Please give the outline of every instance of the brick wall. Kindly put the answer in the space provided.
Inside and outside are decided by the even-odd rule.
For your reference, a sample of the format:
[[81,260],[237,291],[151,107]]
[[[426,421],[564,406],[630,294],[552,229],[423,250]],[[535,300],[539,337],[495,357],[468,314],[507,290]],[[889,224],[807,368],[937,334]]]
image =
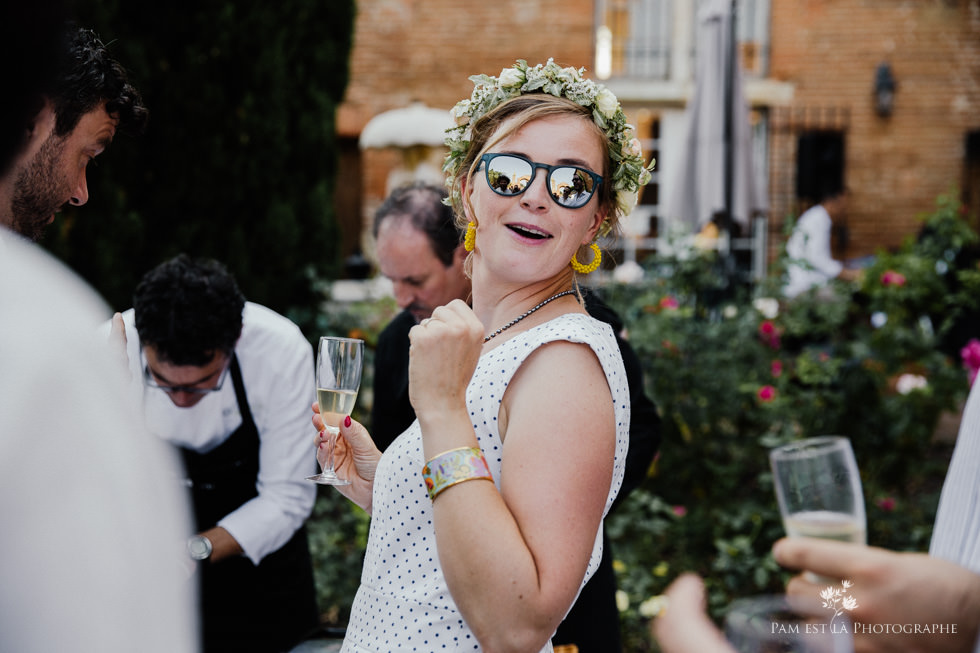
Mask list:
[[[359,0],[350,70],[350,83],[338,116],[339,135],[356,138],[368,120],[377,114],[418,101],[447,111],[459,100],[469,96],[473,87],[468,76],[483,73],[495,75],[521,58],[533,65],[552,57],[562,65],[592,67],[593,0],[497,0],[490,2],[463,0]],[[398,160],[388,150],[363,151],[360,171],[363,177],[362,213],[367,220],[384,197],[386,176]]]
[[[845,181],[851,192],[849,216],[850,237],[847,257],[872,253],[877,247],[894,247],[918,229],[917,215],[933,210],[936,197],[963,183],[966,131],[980,128],[980,2],[972,0],[773,0],[771,76],[796,85],[792,110],[813,115],[831,107],[847,113]],[[890,118],[881,118],[873,111],[872,92],[875,70],[880,62],[889,62],[897,82],[894,113]],[[787,153],[771,151],[771,185],[775,190],[790,187],[785,177],[793,172],[793,160],[786,161]],[[773,196],[773,220],[776,229],[786,214],[797,210],[782,196]]]
[[[782,225],[787,215],[798,215],[803,208],[795,200],[795,138],[800,130],[827,125],[844,130],[846,145],[845,182],[851,191],[849,247],[838,255],[850,257],[872,253],[877,247],[895,247],[918,227],[917,216],[932,209],[937,196],[963,183],[966,131],[980,129],[980,0],[772,0],[770,76],[795,86],[792,104],[771,112],[770,157],[771,254],[782,246]],[[562,64],[592,68],[593,0],[501,0],[491,3],[467,0],[363,0],[359,1],[350,85],[337,119],[340,136],[355,140],[366,122],[376,114],[420,100],[433,107],[448,109],[473,89],[467,77],[480,72],[495,74],[521,57],[533,64],[553,57]],[[356,210],[367,220],[384,195],[386,175],[398,161],[391,151],[363,151],[359,171],[346,167],[345,175],[361,175],[361,204]],[[894,114],[888,119],[873,112],[872,87],[877,64],[888,61],[898,82]],[[356,240],[358,235],[347,232],[344,240]],[[343,177],[339,186],[350,187]]]

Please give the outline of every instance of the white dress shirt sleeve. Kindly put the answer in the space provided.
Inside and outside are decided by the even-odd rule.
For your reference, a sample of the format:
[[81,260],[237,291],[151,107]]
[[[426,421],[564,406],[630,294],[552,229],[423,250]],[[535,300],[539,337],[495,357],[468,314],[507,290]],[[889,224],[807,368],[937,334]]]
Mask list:
[[952,458],[944,481],[930,548],[930,555],[946,559],[980,573],[980,382],[975,381],[964,409]]
[[249,404],[260,436],[258,495],[219,521],[218,525],[229,531],[239,543],[247,556],[256,564],[265,556],[279,549],[302,525],[312,512],[317,485],[305,479],[316,471],[311,405],[315,399],[315,384],[312,347],[297,327],[285,318],[262,306],[247,303],[242,336],[236,349]]

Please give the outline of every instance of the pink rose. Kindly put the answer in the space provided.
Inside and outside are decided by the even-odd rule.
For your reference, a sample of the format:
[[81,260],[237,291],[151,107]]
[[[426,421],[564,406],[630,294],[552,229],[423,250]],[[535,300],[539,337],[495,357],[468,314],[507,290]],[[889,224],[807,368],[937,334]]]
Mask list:
[[764,385],[758,390],[757,394],[759,399],[763,402],[770,402],[775,398],[776,394],[776,389],[771,385]]
[[779,349],[781,341],[780,338],[780,331],[771,320],[765,320],[759,324],[758,332],[762,341],[772,349]]
[[888,270],[883,273],[880,278],[880,282],[884,286],[894,285],[899,287],[905,285],[906,279],[904,275],[893,270]]
[[678,308],[679,304],[675,297],[668,295],[660,299],[659,304],[661,309],[674,310]]
[[980,340],[973,338],[961,349],[960,355],[964,366],[967,370],[969,374],[969,382],[971,386],[976,378],[980,369]]
[[780,377],[783,371],[783,365],[781,361],[777,359],[771,362],[771,373],[773,377],[778,378]]
[[672,508],[673,513],[678,517],[683,517],[687,514],[687,510],[685,506],[681,505],[677,505]]
[[892,497],[881,497],[876,500],[876,505],[884,511],[889,512],[893,511],[896,506],[896,500]]

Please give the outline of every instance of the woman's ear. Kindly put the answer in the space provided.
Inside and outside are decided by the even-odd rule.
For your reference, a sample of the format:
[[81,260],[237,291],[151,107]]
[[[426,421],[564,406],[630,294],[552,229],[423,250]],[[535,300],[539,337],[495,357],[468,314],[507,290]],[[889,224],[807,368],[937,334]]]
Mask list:
[[460,201],[464,214],[468,221],[475,222],[469,196],[470,190],[468,183],[469,179],[466,175],[462,175],[459,181],[460,197]]
[[598,234],[601,226],[606,218],[607,213],[606,210],[597,210],[592,217],[592,221],[586,233],[586,240],[581,244],[586,245],[596,240]]

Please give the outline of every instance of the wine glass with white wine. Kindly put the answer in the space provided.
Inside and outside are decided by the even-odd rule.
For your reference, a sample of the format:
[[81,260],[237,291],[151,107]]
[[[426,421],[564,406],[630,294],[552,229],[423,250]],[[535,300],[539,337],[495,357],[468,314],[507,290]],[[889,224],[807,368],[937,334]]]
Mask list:
[[786,532],[789,537],[814,537],[862,544],[866,544],[866,515],[860,474],[850,442],[847,438],[839,436],[821,436],[801,440],[778,447],[769,453],[775,491]]
[[341,421],[350,414],[354,406],[359,389],[363,364],[363,340],[337,337],[320,337],[316,365],[316,377],[317,399],[321,418],[329,435],[327,456],[321,473],[306,478],[321,484],[336,485],[348,485],[351,481],[339,477],[334,470],[334,451]]

